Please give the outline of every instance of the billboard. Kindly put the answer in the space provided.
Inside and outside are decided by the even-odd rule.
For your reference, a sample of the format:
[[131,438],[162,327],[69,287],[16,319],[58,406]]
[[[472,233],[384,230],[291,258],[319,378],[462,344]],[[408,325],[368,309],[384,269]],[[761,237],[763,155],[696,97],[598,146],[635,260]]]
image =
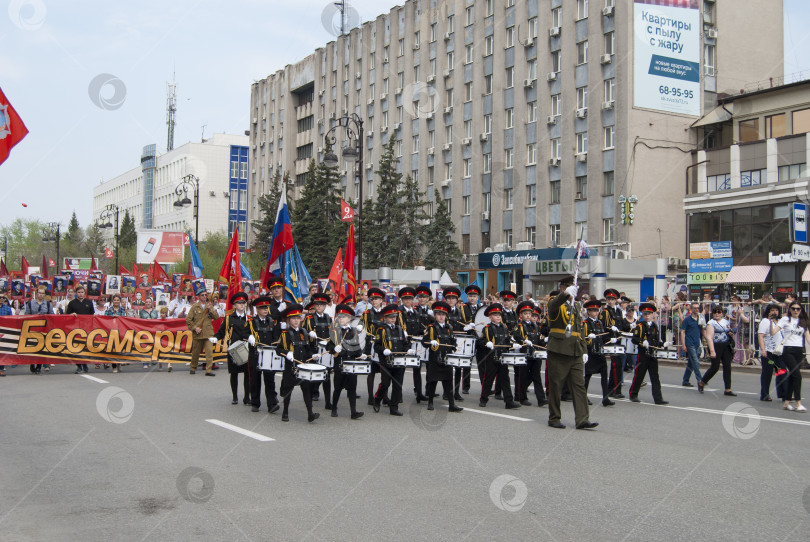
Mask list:
[[732,258],[732,241],[720,241],[716,242],[690,243],[689,251],[689,258],[698,260],[703,259]]
[[151,231],[147,230],[137,232],[136,260],[138,264],[150,264],[156,261],[161,264],[175,264],[183,261],[184,257],[186,243],[185,240],[186,234],[182,232]]
[[634,106],[661,111],[697,116],[701,115],[700,70],[702,25],[697,0],[634,0]]

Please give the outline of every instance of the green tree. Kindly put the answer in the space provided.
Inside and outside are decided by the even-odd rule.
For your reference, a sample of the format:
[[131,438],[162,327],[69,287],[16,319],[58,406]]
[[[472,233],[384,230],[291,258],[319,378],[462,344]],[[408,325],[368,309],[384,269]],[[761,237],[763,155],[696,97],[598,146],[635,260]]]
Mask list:
[[75,246],[78,246],[84,239],[84,233],[81,228],[78,221],[75,211],[74,211],[68,225],[68,230],[65,236],[65,242],[71,243]]
[[425,239],[425,224],[430,218],[425,211],[424,193],[419,190],[418,183],[408,175],[403,183],[399,192],[399,204],[402,211],[403,219],[398,230],[398,256],[397,267],[413,267],[421,263],[422,250]]
[[436,189],[434,195],[435,212],[432,220],[425,230],[424,244],[425,252],[424,264],[427,268],[452,269],[457,267],[461,259],[461,252],[457,244],[452,238],[455,228],[452,221],[449,208]]
[[340,206],[339,179],[336,168],[330,168],[323,164],[317,164],[312,160],[309,166],[305,185],[300,198],[296,202],[293,226],[293,237],[305,264],[312,277],[326,277],[329,273],[338,249],[346,243],[348,225],[340,221]]
[[107,244],[106,238],[96,222],[87,227],[83,244],[83,253],[87,255],[96,256],[97,262],[104,258],[104,248]]
[[[197,246],[203,266],[203,276],[210,279],[217,280],[221,268],[231,239],[224,230],[220,232],[209,232],[205,235],[204,239],[197,243]],[[191,259],[189,250],[187,251],[183,262],[176,264],[173,272],[182,273],[186,272]]]
[[402,175],[396,171],[398,160],[394,155],[394,138],[389,138],[379,162],[379,168],[375,172],[379,178],[376,200],[364,202],[364,215],[363,219],[364,237],[364,267],[375,268],[382,266],[389,266],[396,267],[400,257],[400,252],[402,244],[400,238],[400,229],[405,221],[404,211],[399,202]]
[[10,271],[19,271],[21,267],[21,259],[24,255],[30,265],[37,266],[41,265],[41,257],[44,251],[46,256],[56,259],[55,250],[55,243],[43,243],[46,229],[45,224],[37,220],[23,220],[18,218],[9,225],[0,228],[0,235],[7,246],[6,263]]
[[134,220],[126,209],[120,225],[118,242],[119,250],[123,251],[128,249],[135,248],[137,243],[137,233],[136,233]]

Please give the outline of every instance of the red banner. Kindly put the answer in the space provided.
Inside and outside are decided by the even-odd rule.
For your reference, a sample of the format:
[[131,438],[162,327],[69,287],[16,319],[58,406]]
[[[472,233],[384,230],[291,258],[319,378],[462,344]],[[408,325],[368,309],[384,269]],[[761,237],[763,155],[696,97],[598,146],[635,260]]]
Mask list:
[[[123,317],[65,315],[0,316],[0,365],[79,363],[143,363],[157,361],[168,363],[190,363],[192,343],[191,334],[184,319],[151,320]],[[214,346],[214,361],[227,362],[227,348],[221,342]]]
[[352,222],[354,217],[354,211],[352,207],[341,197],[341,220],[344,222]]

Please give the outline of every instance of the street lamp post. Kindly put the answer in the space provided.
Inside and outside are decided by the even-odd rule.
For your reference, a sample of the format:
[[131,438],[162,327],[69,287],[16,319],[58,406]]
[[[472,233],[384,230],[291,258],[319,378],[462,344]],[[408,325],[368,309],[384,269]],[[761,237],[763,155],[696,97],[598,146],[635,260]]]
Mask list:
[[[362,209],[363,201],[363,140],[364,136],[363,121],[358,114],[353,113],[337,119],[337,124],[328,130],[324,137],[327,146],[333,148],[337,140],[334,132],[337,127],[343,128],[348,138],[348,144],[343,150],[342,155],[345,160],[351,162],[357,162],[356,173],[358,184],[358,204],[357,208],[358,222],[357,255],[357,268],[356,281],[358,285],[362,278],[363,263],[362,265],[363,213]],[[337,155],[331,150],[324,155],[323,162],[327,167],[337,167],[339,163]]]
[[60,230],[60,224],[56,222],[51,222],[46,225],[48,229],[43,240],[45,242],[55,242],[56,246],[56,274],[59,274],[60,270],[60,239],[61,235]]
[[[115,272],[117,273],[119,269],[119,207],[114,204],[108,204],[102,211],[99,217],[99,222],[98,226],[101,228],[110,228],[114,227],[115,265]],[[115,221],[113,226],[112,220],[113,216]]]
[[187,174],[182,179],[175,189],[175,193],[178,199],[173,205],[178,209],[185,207],[192,204],[191,200],[188,196],[189,191],[193,191],[194,199],[193,203],[194,207],[194,211],[193,215],[195,220],[195,242],[199,242],[199,178],[192,174]]

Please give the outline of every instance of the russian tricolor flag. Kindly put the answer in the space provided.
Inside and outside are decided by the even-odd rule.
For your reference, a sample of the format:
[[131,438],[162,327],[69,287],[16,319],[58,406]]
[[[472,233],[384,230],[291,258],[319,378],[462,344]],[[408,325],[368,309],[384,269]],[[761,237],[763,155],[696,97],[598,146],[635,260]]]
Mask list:
[[264,278],[277,273],[281,268],[280,258],[285,252],[293,247],[293,238],[286,196],[286,190],[282,186],[282,191],[278,207],[268,259],[264,270],[262,274],[262,282],[264,282]]

